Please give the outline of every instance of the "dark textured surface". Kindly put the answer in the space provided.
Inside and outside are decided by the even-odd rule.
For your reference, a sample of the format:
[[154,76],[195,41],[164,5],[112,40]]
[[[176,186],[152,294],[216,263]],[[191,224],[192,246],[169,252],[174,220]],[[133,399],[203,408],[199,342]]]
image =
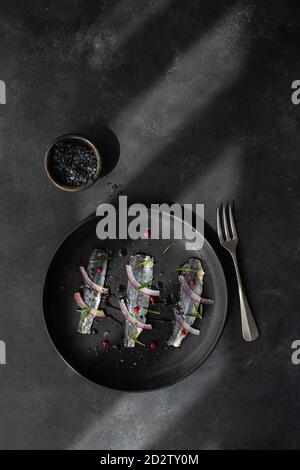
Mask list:
[[[299,292],[299,244],[297,232],[299,224],[298,165],[300,108],[291,103],[291,82],[300,78],[299,39],[299,2],[275,1],[267,7],[267,2],[199,1],[57,1],[2,1],[0,5],[0,78],[7,83],[7,104],[0,107],[1,209],[1,297],[0,338],[7,342],[7,365],[0,367],[0,448],[167,448],[295,448],[299,446],[300,419],[299,388],[300,367],[291,364],[291,342],[300,337]],[[104,201],[114,201],[119,190],[134,200],[151,199],[205,204],[206,219],[214,228],[216,205],[222,200],[235,199],[245,283],[261,332],[261,338],[252,345],[241,340],[238,301],[234,288],[228,322],[217,348],[206,363],[192,376],[170,388],[145,394],[129,394],[104,390],[75,375],[59,358],[49,341],[43,323],[40,304],[42,281],[51,254],[63,235]],[[68,132],[79,132],[98,139],[106,162],[106,175],[92,188],[83,194],[64,194],[48,183],[43,166],[44,151],[52,138]]]

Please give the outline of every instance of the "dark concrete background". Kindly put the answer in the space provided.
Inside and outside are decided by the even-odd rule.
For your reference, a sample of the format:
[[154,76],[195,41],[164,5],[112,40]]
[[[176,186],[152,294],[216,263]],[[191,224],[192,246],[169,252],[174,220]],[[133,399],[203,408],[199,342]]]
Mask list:
[[[0,367],[0,448],[113,449],[181,449],[298,448],[300,438],[300,368],[291,363],[291,343],[300,337],[299,290],[299,222],[298,163],[300,108],[291,104],[291,82],[300,78],[300,20],[299,1],[254,2],[201,0],[121,1],[22,1],[2,0],[0,4],[0,78],[7,83],[7,104],[0,106],[0,170],[1,290],[0,337],[7,345],[7,364]],[[86,381],[71,371],[56,354],[45,332],[40,304],[43,277],[53,250],[64,235],[104,201],[115,201],[119,190],[134,200],[155,199],[185,203],[205,203],[206,221],[215,228],[216,204],[229,199],[235,199],[241,241],[240,254],[247,291],[261,331],[261,339],[250,345],[241,339],[238,298],[233,288],[233,303],[224,333],[214,353],[196,373],[172,387],[146,394],[129,394],[105,390]],[[48,183],[43,166],[43,156],[48,143],[58,135],[74,130],[96,138],[105,157],[106,174],[93,188],[82,194],[64,194]]]

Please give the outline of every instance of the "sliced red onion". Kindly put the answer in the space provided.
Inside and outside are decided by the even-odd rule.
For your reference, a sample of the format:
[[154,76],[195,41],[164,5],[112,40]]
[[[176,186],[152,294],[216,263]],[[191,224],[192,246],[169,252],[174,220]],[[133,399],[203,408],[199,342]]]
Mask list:
[[189,297],[193,300],[200,303],[207,304],[213,304],[214,302],[214,300],[208,299],[203,298],[191,289],[187,283],[185,279],[182,275],[179,275],[178,278],[182,288],[183,288],[183,290],[186,294]]
[[136,279],[133,273],[133,271],[130,265],[126,264],[126,271],[128,279],[134,288],[139,288],[140,286],[140,284]]
[[137,327],[141,328],[142,329],[146,329],[150,330],[152,329],[152,325],[143,323],[137,319],[133,318],[130,314],[125,303],[124,299],[121,299],[119,302],[120,308],[125,318],[131,323]]
[[200,330],[194,328],[187,322],[186,322],[180,314],[179,315],[177,311],[174,307],[174,315],[176,320],[180,325],[183,328],[188,332],[192,333],[191,334],[199,336],[200,334]]
[[160,291],[158,290],[153,290],[145,287],[141,288],[140,289],[141,285],[135,277],[131,266],[127,264],[126,267],[126,271],[129,282],[131,283],[133,287],[140,290],[140,292],[141,292],[146,295],[156,297],[160,295]]
[[80,266],[80,271],[84,280],[87,285],[94,289],[98,292],[104,294],[108,293],[108,289],[102,286],[97,284],[91,280],[83,266]]
[[78,292],[77,291],[74,295],[74,298],[77,304],[80,308],[84,309],[88,308],[88,307],[84,301],[80,293]]

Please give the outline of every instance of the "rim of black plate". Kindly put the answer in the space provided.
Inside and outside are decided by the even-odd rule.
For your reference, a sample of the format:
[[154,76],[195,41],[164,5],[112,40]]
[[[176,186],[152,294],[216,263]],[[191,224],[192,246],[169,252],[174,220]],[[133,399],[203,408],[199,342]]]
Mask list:
[[46,265],[46,271],[43,280],[41,294],[41,298],[40,298],[43,317],[43,322],[49,338],[56,352],[68,367],[79,376],[83,378],[93,385],[98,387],[100,386],[106,388],[106,389],[131,393],[144,393],[162,389],[176,384],[194,373],[209,357],[216,347],[221,337],[227,319],[228,299],[228,287],[222,264],[218,255],[208,240],[204,237],[206,243],[215,255],[220,267],[220,272],[225,289],[224,290],[224,299],[225,309],[224,307],[225,314],[216,333],[215,338],[210,347],[200,362],[193,368],[176,379],[164,384],[155,387],[151,387],[143,389],[139,388],[133,389],[135,388],[128,389],[120,387],[115,387],[105,384],[101,384],[96,382],[83,373],[75,369],[65,358],[59,350],[58,346],[55,343],[49,331],[45,316],[44,305],[44,296],[45,286],[49,269],[57,252],[64,243],[69,237],[71,235],[82,226],[96,218],[96,214],[92,214],[85,218],[66,234],[57,245],[52,254],[50,260]]

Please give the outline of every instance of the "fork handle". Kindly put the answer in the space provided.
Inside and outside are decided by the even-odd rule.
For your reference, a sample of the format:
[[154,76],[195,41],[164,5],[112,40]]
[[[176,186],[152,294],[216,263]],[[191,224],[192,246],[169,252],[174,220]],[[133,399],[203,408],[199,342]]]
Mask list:
[[259,335],[258,329],[255,321],[253,316],[245,294],[239,269],[237,259],[236,253],[231,253],[233,260],[237,278],[240,303],[241,318],[242,330],[242,334],[245,341],[254,341]]

